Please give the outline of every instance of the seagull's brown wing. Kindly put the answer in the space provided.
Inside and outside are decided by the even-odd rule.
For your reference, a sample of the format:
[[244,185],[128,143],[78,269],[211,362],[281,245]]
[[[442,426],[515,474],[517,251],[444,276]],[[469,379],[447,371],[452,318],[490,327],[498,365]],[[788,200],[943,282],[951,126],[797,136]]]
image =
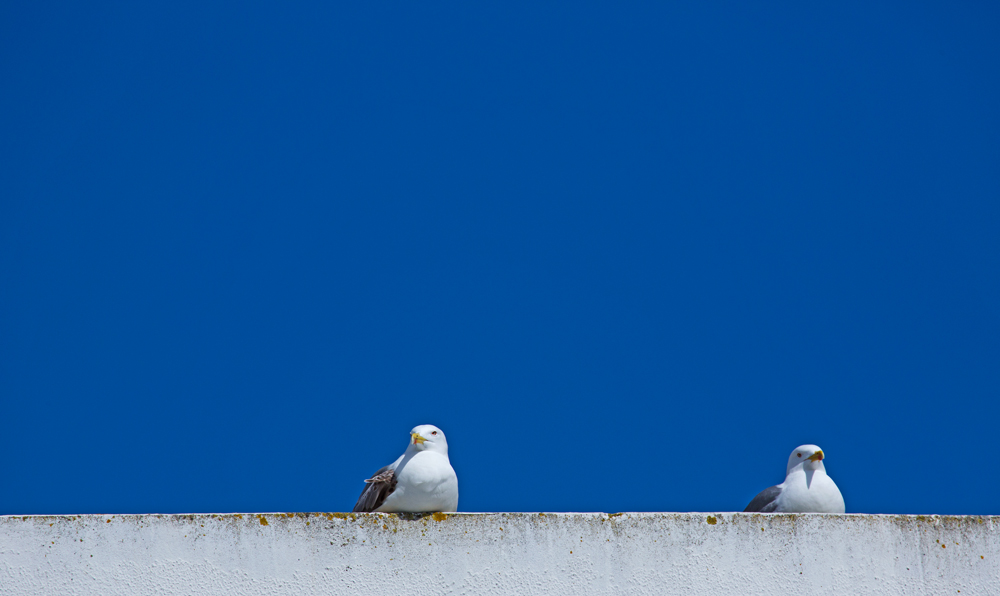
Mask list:
[[354,507],[353,512],[372,512],[382,505],[387,497],[395,490],[397,482],[394,469],[389,466],[385,466],[379,470],[369,479],[365,480],[366,486]]

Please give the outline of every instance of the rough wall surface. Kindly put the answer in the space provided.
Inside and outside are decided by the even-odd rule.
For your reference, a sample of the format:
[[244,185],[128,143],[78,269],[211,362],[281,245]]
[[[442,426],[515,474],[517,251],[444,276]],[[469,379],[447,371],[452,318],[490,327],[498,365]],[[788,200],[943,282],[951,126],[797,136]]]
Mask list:
[[266,514],[53,516],[0,517],[0,594],[41,595],[317,595],[546,594],[725,595],[846,594],[1000,594],[1000,517],[653,513],[461,514],[403,517],[391,514],[270,513]]

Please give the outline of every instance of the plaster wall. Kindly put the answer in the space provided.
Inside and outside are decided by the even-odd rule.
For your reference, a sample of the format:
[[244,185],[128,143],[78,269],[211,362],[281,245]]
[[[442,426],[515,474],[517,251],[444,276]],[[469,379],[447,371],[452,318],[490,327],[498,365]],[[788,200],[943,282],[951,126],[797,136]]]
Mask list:
[[49,596],[62,595],[327,595],[548,594],[711,595],[860,594],[1000,594],[1000,517],[889,516],[885,515],[771,515],[732,513],[512,513],[399,516],[391,514],[269,513],[202,515],[112,515],[0,517],[0,594]]

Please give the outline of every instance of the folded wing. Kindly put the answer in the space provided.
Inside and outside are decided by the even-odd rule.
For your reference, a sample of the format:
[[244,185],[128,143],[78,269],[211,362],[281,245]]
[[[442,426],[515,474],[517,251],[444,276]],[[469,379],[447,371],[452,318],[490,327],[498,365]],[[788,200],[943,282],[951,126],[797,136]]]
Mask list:
[[777,499],[783,490],[777,486],[772,486],[757,494],[744,510],[744,512],[759,512],[766,513],[775,512],[777,507]]
[[366,486],[353,509],[353,512],[372,512],[382,505],[387,497],[395,490],[397,481],[394,469],[389,466],[385,466],[379,470],[369,479],[365,480]]

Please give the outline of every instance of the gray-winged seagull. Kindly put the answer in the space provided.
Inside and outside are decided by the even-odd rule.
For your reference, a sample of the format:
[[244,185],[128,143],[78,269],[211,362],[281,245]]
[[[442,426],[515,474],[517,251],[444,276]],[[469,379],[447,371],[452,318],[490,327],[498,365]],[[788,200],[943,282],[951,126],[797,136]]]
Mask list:
[[834,481],[827,475],[823,461],[825,455],[817,445],[802,445],[795,449],[789,457],[785,481],[781,484],[770,487],[759,493],[743,511],[769,513],[773,512],[806,513],[845,513],[845,503],[840,491]]

